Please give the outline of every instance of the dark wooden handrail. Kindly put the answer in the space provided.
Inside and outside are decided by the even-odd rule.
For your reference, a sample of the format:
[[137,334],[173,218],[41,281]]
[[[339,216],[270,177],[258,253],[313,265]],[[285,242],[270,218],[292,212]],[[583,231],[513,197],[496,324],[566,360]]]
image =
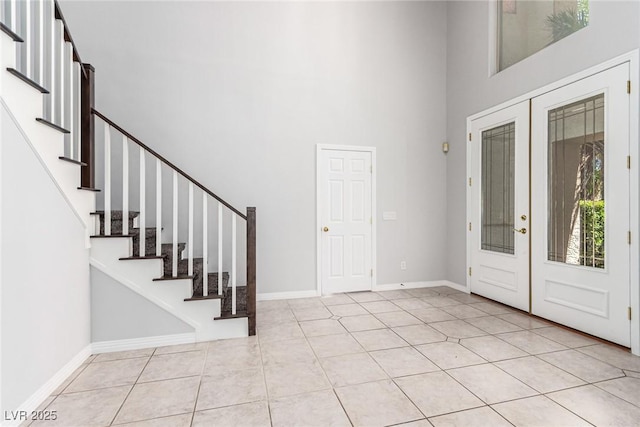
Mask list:
[[57,0],[54,0],[54,8],[55,18],[61,20],[63,24],[64,40],[71,43],[73,51],[73,55],[74,61],[80,63],[80,68],[83,74],[83,77],[87,78],[87,73],[84,67],[84,64],[81,59],[78,50],[74,41],[71,35],[70,31],[63,14],[59,4]]
[[203,191],[221,203],[241,218],[247,221],[247,216],[234,207],[201,184],[178,167],[146,145],[100,112],[93,108],[92,113],[97,116],[112,127],[132,141],[157,158],[198,187]]

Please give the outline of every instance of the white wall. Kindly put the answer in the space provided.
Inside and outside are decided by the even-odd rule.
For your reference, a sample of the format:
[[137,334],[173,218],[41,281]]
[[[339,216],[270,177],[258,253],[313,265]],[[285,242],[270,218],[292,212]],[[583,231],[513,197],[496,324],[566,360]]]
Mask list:
[[[441,146],[446,134],[446,3],[440,2],[101,2],[64,1],[60,2],[83,59],[96,67],[97,108],[237,207],[256,206],[258,221],[258,293],[313,290],[316,286],[315,173],[315,145],[319,143],[376,146],[378,157],[378,284],[441,279],[446,275],[446,168]],[[399,220],[382,222],[382,211],[397,211]],[[407,261],[407,271],[400,271],[400,260]]]
[[0,318],[2,358],[0,369],[0,385],[2,392],[2,411],[16,410],[43,385],[90,343],[89,284],[89,264],[83,225],[65,200],[4,108],[4,104],[0,104],[1,170],[1,210],[2,248]]
[[466,282],[465,270],[466,233],[466,117],[481,111],[632,50],[640,47],[640,1],[598,1],[590,0],[590,25],[492,77],[489,72],[491,61],[495,61],[489,50],[491,32],[495,30],[489,26],[490,1],[451,1],[447,3],[448,22],[447,35],[447,132],[451,148],[447,158],[447,243],[447,279],[462,284]]
[[194,332],[194,328],[188,325],[138,294],[95,268],[91,268],[91,342],[98,342],[162,336]]

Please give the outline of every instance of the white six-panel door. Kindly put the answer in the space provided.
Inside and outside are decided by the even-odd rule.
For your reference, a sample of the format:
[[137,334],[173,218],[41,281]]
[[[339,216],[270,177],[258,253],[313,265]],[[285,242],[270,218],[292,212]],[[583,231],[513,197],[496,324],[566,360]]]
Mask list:
[[334,149],[319,149],[318,184],[320,258],[320,270],[321,290],[323,294],[352,291],[372,290],[373,268],[372,236],[373,226],[372,203],[372,152]]
[[472,292],[523,310],[529,310],[529,169],[529,102],[526,101],[472,121],[469,139],[469,185],[470,199],[468,226],[470,253],[469,281]]
[[629,186],[630,176],[627,161],[629,153],[629,95],[626,91],[630,65],[623,64],[535,98],[532,102],[532,214],[532,313],[554,321],[625,346],[630,346],[630,321],[628,317],[630,302]]

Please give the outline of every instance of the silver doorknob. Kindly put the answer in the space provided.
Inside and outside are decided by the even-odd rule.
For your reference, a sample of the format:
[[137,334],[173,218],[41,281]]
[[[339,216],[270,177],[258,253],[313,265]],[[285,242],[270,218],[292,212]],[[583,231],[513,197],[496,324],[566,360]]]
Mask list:
[[329,228],[325,226],[323,229],[324,232],[328,232],[329,230]]
[[517,229],[515,228],[512,230],[518,232],[522,234],[526,234],[527,233],[527,229],[525,228]]

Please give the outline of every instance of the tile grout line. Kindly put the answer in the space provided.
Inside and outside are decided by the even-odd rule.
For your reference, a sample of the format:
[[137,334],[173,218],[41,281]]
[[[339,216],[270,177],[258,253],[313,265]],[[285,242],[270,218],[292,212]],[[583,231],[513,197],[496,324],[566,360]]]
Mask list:
[[192,426],[195,418],[195,414],[198,402],[203,379],[204,373],[209,356],[210,345],[208,344],[206,348],[204,360],[201,368],[198,386],[196,393],[196,395],[193,406],[193,410],[191,414],[191,418],[189,426]]
[[109,425],[112,426],[115,421],[120,413],[125,403],[131,394],[131,393],[137,384],[142,374],[150,362],[153,355],[157,349],[155,347],[150,356],[148,356],[148,359],[143,368],[138,375],[136,379],[129,390],[127,394],[118,408]]
[[[256,339],[258,347],[258,351],[260,356],[260,361],[262,374],[263,384],[265,392],[265,398],[267,406],[267,411],[269,415],[269,421],[271,426],[273,426],[273,421],[269,395],[269,390],[267,384],[265,368],[264,364],[264,360],[262,352],[262,343],[259,337],[259,331],[256,331]],[[295,313],[294,316],[295,319]]]
[[[298,321],[298,325],[303,332],[304,337],[307,344],[310,348],[313,353],[318,364],[323,373],[325,379],[331,387],[331,391],[337,400],[342,410],[350,424],[354,427],[354,423],[345,408],[342,401],[340,399],[333,384],[329,378],[320,360],[321,359],[318,355],[313,347],[309,341],[310,336],[309,338],[304,332]],[[347,331],[346,331],[349,335],[351,334]],[[328,310],[333,314],[330,309]]]

